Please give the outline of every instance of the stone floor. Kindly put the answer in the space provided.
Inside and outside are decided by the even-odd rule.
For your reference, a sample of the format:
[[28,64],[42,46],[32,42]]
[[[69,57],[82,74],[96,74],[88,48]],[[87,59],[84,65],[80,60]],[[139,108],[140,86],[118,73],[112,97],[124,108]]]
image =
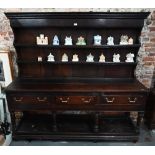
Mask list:
[[142,125],[141,129],[140,130],[140,137],[138,142],[137,143],[129,142],[99,142],[83,141],[68,141],[70,142],[64,141],[32,141],[12,141],[11,146],[154,146],[155,144],[155,133],[154,129],[153,131],[148,130],[146,126]]

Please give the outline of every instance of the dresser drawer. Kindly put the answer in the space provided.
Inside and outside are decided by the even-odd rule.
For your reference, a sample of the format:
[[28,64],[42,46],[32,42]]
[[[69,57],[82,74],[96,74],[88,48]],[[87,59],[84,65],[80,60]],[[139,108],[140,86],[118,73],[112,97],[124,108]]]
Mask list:
[[12,103],[15,104],[50,104],[50,102],[51,98],[49,96],[43,95],[37,95],[39,96],[33,95],[16,95],[18,96],[14,95],[12,97],[12,95],[9,97]]
[[108,105],[117,104],[121,105],[124,104],[122,105],[127,104],[131,104],[129,105],[134,104],[145,104],[146,98],[145,96],[137,95],[133,96],[135,95],[104,95],[101,100],[102,100],[101,104],[110,104]]
[[97,100],[97,97],[95,96],[56,96],[56,104],[61,104],[66,105],[64,104],[69,105],[67,104],[72,105],[85,105],[92,104],[96,104]]

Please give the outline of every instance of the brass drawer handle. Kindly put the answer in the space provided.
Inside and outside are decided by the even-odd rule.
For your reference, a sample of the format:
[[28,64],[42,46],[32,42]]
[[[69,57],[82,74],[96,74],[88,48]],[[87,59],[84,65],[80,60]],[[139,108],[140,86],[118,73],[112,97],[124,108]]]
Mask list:
[[90,103],[92,99],[93,98],[90,98],[87,100],[84,98],[80,99],[85,103]]
[[106,97],[105,100],[106,98],[106,102],[111,103],[113,103],[115,99],[114,97],[111,99],[110,99]]
[[63,98],[59,98],[59,100],[63,103],[68,103],[69,99],[69,96],[65,101]]
[[47,100],[47,97],[42,98],[42,99],[39,97],[37,97],[37,99],[39,102],[43,102]]
[[14,97],[13,99],[15,100],[13,101],[20,102],[23,100],[23,97],[18,98]]
[[135,103],[137,100],[136,96],[134,99],[132,99],[129,97],[128,96],[129,103]]

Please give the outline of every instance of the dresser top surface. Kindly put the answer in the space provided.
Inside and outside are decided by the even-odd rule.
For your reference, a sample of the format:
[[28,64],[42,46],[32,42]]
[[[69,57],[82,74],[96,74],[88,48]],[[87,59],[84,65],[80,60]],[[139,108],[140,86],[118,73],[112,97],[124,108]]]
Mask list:
[[114,81],[90,82],[81,82],[77,81],[71,82],[60,82],[44,80],[41,81],[35,80],[36,81],[18,80],[19,79],[15,80],[6,88],[6,92],[146,92],[147,90],[147,88],[141,84],[138,80],[135,80],[127,82],[123,81],[125,82],[117,81],[119,82]]

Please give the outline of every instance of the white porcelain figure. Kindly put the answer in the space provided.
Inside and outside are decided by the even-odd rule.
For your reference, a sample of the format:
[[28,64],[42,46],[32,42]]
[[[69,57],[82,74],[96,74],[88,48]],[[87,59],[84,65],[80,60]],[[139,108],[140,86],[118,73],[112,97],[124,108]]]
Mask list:
[[111,37],[111,36],[107,38],[107,45],[114,45],[114,37]]
[[69,37],[66,36],[65,41],[65,45],[72,45],[72,40],[71,36]]
[[38,56],[38,62],[42,62],[42,57],[40,56]]
[[114,52],[113,58],[113,62],[120,62],[120,54],[115,54]]
[[54,58],[54,56],[50,53],[48,56],[48,60],[47,61],[51,62],[55,61]]
[[48,45],[48,37],[45,37],[44,34],[40,34],[40,36],[37,36],[36,39],[37,45]]
[[100,35],[96,35],[95,37],[94,35],[94,45],[101,45],[101,43],[102,37]]
[[78,55],[76,54],[74,54],[72,60],[74,62],[78,62],[79,60]]
[[134,62],[134,54],[133,53],[129,53],[126,55],[126,59],[125,62]]
[[122,35],[120,39],[120,45],[128,45],[128,36],[126,35]]
[[130,37],[128,41],[129,46],[130,45],[133,45],[133,38]]
[[55,35],[53,39],[53,45],[59,45],[59,40],[57,35]]
[[94,56],[90,53],[87,57],[86,62],[94,62]]
[[68,62],[68,57],[66,53],[64,53],[62,57],[62,62]]
[[99,62],[105,62],[105,56],[102,54],[104,53],[102,53],[99,58]]
[[78,39],[77,43],[75,44],[78,45],[86,45],[86,43],[84,37],[80,36]]

